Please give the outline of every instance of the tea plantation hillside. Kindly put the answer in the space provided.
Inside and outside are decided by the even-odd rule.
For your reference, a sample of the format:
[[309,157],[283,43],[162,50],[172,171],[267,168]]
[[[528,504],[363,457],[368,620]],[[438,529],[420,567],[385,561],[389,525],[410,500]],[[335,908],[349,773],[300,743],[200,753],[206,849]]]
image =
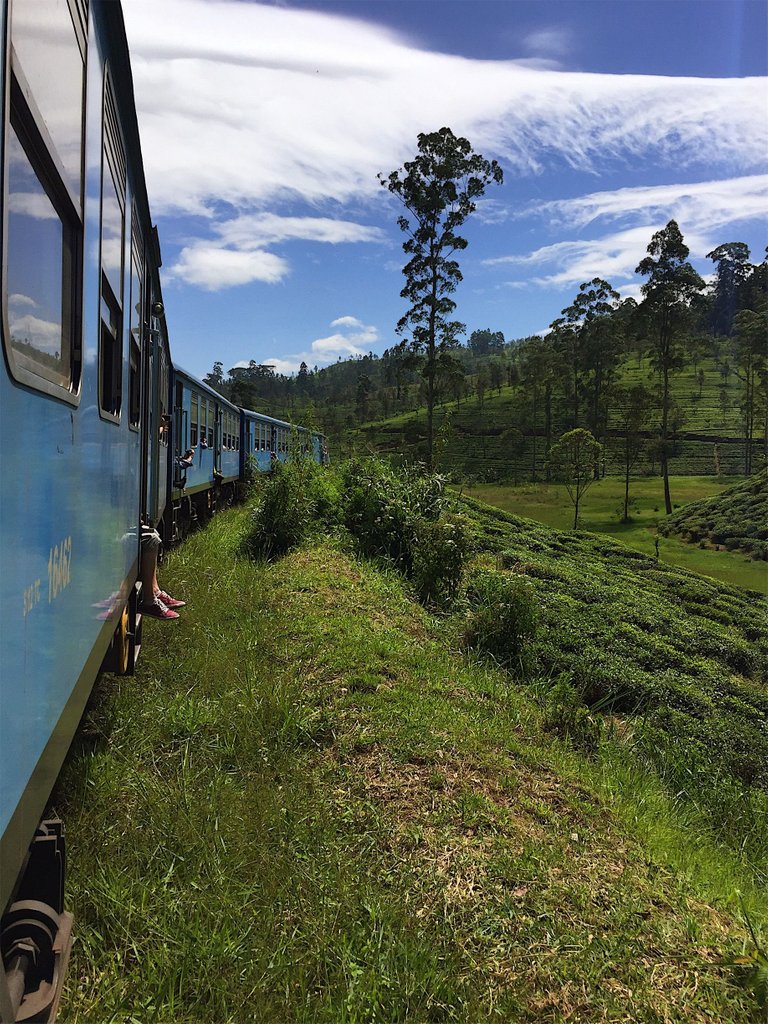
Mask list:
[[[505,385],[485,391],[481,400],[475,395],[460,402],[449,401],[436,409],[436,424],[443,422],[441,468],[458,479],[485,481],[504,479],[516,482],[543,476],[546,447],[542,401],[539,395],[535,421],[531,394],[524,385]],[[739,408],[740,386],[736,376],[723,377],[713,360],[705,360],[694,369],[693,365],[673,376],[672,391],[678,430],[670,460],[670,473],[677,475],[735,475],[744,473],[745,451]],[[415,460],[425,457],[426,411],[424,407],[347,430],[334,439],[336,449],[341,455],[367,451]],[[609,414],[605,467],[607,474],[622,473],[622,443],[616,413]],[[652,383],[653,376],[646,360],[630,359],[621,366],[618,382],[627,386]],[[653,455],[654,414],[646,424],[646,449],[634,469],[635,473],[657,473],[658,464]],[[554,417],[551,427],[553,439],[568,426]],[[753,459],[761,459],[761,445],[756,439],[752,445]]]
[[659,522],[658,529],[663,536],[676,536],[701,546],[724,547],[729,550],[737,551],[754,560],[768,560],[768,471],[764,471],[714,497],[691,503]]

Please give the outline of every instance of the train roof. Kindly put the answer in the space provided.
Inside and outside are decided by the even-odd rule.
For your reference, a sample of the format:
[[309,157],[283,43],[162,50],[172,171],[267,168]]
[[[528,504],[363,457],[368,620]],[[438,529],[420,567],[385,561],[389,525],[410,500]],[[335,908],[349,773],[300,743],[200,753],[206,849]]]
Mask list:
[[234,411],[239,411],[239,407],[228,399],[223,396],[208,384],[202,381],[174,361],[173,364],[174,373],[183,375],[187,379],[203,391],[214,396],[229,407]]

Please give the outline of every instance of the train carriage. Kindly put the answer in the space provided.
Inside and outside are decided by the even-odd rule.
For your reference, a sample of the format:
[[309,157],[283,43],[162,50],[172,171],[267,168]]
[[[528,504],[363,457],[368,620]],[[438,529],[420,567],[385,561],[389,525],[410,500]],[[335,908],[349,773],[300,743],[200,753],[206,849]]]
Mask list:
[[205,520],[221,504],[232,500],[240,485],[240,409],[207,385],[178,366],[173,366],[171,389],[173,406],[172,429],[172,509],[169,539],[176,539],[186,534],[193,524]]

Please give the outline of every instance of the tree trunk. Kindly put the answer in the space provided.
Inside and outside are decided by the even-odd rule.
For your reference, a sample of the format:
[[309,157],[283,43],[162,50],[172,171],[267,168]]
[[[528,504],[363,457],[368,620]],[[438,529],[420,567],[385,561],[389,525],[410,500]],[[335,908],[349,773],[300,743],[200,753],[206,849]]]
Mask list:
[[672,508],[669,485],[668,460],[668,430],[669,408],[669,364],[670,360],[669,349],[669,340],[665,338],[662,343],[663,357],[663,380],[662,413],[661,450],[660,456],[661,460],[661,467],[664,484],[664,491],[666,514],[671,514]]

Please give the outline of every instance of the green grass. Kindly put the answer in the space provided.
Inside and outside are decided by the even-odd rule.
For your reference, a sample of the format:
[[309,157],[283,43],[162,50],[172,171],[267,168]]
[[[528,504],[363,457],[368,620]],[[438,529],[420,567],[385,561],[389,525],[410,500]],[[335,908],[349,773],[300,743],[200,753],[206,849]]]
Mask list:
[[[618,477],[606,477],[588,490],[583,501],[580,528],[609,536],[637,550],[654,557],[657,524],[664,519],[663,481],[657,477],[638,477],[630,480],[630,522],[625,524],[620,521],[623,508],[624,484]],[[768,593],[768,567],[765,562],[751,560],[736,552],[697,547],[674,537],[660,537],[659,556],[663,562],[718,579],[728,584]],[[515,486],[490,484],[461,487],[462,492],[504,510],[562,530],[570,529],[573,521],[573,507],[563,485],[540,483]],[[669,479],[673,503],[682,506],[721,493],[733,482],[710,477],[683,477]]]
[[[750,1001],[719,962],[744,950],[747,932],[738,918],[737,888],[759,930],[766,926],[759,885],[743,857],[719,843],[697,808],[668,796],[653,771],[639,763],[618,726],[591,759],[544,731],[540,701],[492,665],[455,647],[461,618],[435,619],[410,599],[399,576],[356,558],[344,541],[324,541],[295,550],[280,562],[253,564],[237,555],[250,520],[246,509],[222,514],[171,556],[162,583],[189,602],[177,624],[147,622],[141,663],[135,679],[102,678],[56,793],[70,832],[70,881],[78,932],[61,1020],[72,1022],[284,1022],[513,1021],[745,1022],[751,1019]],[[483,512],[476,517],[477,536],[507,551],[518,527]],[[525,545],[545,544],[545,532],[526,534]]]

